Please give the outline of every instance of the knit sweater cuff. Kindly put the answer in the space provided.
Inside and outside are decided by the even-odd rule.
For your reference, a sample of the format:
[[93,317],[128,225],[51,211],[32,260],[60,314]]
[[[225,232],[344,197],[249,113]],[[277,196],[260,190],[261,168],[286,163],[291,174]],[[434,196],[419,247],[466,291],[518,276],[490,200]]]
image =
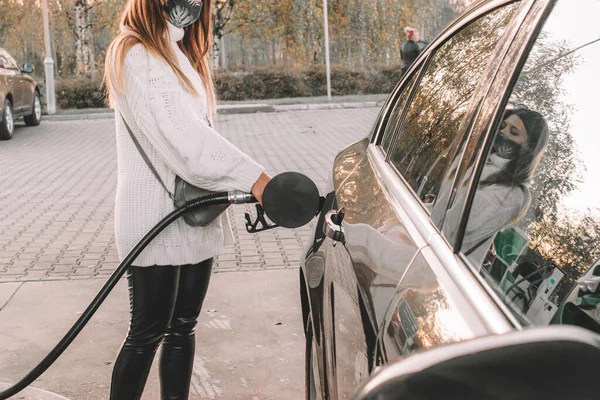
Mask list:
[[251,192],[251,188],[256,182],[260,176],[263,171],[264,173],[264,167],[249,158],[248,161],[239,165],[230,175],[234,177],[234,184],[233,182],[234,189],[239,190],[246,192]]

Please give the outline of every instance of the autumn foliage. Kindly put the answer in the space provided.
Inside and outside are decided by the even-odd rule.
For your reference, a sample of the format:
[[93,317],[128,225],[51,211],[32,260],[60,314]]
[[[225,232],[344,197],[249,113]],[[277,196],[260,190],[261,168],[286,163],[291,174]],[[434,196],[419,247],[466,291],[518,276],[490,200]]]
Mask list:
[[[320,95],[325,93],[323,0],[214,0],[214,42],[212,58],[221,100],[252,99]],[[399,78],[399,49],[405,38],[403,30],[407,24],[418,28],[422,40],[432,40],[471,0],[328,0],[330,56],[332,67],[333,94],[388,93]],[[52,50],[58,82],[57,101],[61,107],[98,107],[102,102],[98,97],[99,89],[95,86],[100,77],[107,47],[118,32],[119,15],[127,0],[48,0]],[[44,80],[45,49],[40,0],[0,0],[0,46],[7,50],[21,63],[33,63],[36,68],[34,75],[41,84]]]

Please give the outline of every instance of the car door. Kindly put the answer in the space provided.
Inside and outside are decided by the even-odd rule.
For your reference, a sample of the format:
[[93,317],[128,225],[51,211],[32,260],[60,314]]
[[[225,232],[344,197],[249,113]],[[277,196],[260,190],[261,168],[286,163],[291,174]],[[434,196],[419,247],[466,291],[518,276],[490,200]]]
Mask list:
[[21,105],[18,94],[20,86],[19,85],[19,80],[18,76],[20,71],[16,70],[10,55],[5,51],[0,48],[0,67],[3,71],[1,73],[5,82],[7,90],[11,95],[13,100],[13,108],[16,112]]
[[31,79],[22,72],[21,68],[13,57],[9,55],[7,55],[11,69],[16,72],[15,77],[16,84],[15,91],[15,108],[19,113],[23,113],[29,110],[33,104],[33,94],[31,82]]
[[[467,28],[451,30],[445,39],[431,46],[413,67],[385,108],[374,143],[364,140],[342,151],[334,160],[333,177],[336,200],[333,212],[325,222],[330,228],[344,233],[336,240],[326,239],[322,246],[325,254],[324,321],[325,342],[324,346],[326,385],[331,399],[347,399],[355,387],[368,377],[374,366],[376,341],[385,325],[390,303],[397,293],[398,286],[413,269],[412,265],[435,263],[426,247],[432,235],[438,234],[429,214],[445,200],[436,201],[442,185],[435,186],[450,167],[448,160],[455,156],[467,132],[468,123],[464,120],[472,95],[478,88],[504,34],[517,15],[523,16],[525,11],[519,13],[521,2],[504,2],[490,3],[475,12],[470,18],[484,22],[467,24]],[[435,98],[449,107],[441,120],[423,106]],[[456,81],[454,98],[445,97],[439,78],[451,75]],[[439,268],[421,278],[424,287],[434,284],[442,273]],[[402,151],[411,156],[438,153],[430,160],[413,158],[408,161],[409,169],[403,164],[407,159]],[[435,139],[441,144],[442,149],[418,149],[420,143],[431,143]],[[454,65],[448,65],[454,50],[461,52]],[[473,330],[479,334],[483,332],[482,323],[472,322]],[[414,136],[416,132],[429,132],[430,138]],[[421,84],[425,81],[433,84],[438,90]],[[477,17],[493,11],[493,17]],[[396,145],[401,141],[406,145],[401,149]],[[464,51],[473,47],[477,50],[471,53]],[[427,163],[423,168],[413,168]]]
[[[318,384],[324,391],[324,398],[338,398],[337,389],[341,388],[340,398],[346,398],[348,392],[368,375],[372,368],[377,321],[382,315],[392,290],[418,248],[392,206],[369,160],[368,150],[372,136],[386,124],[392,131],[399,118],[411,92],[411,87],[419,74],[415,74],[398,86],[379,114],[371,135],[341,151],[335,159],[332,174],[332,184],[335,189],[328,197],[316,229],[316,237],[305,264],[308,285],[311,289],[311,309],[316,341],[312,346],[316,347],[320,373],[314,374],[324,379]],[[374,256],[371,246],[363,242],[373,238],[380,245],[392,241],[404,249],[399,258],[389,251],[385,261],[378,261],[378,266],[372,263]],[[344,238],[332,239],[323,234],[324,228],[331,227],[341,229],[332,219],[338,209],[343,209],[344,227],[349,226],[347,244]],[[368,204],[373,212],[357,208]],[[350,259],[348,249],[353,249],[354,259]],[[342,345],[336,349],[336,336]]]
[[434,44],[421,77],[415,88],[410,101],[389,145],[383,135],[381,149],[387,155],[379,170],[391,178],[398,177],[397,192],[403,196],[402,207],[406,210],[426,243],[419,251],[395,289],[381,324],[377,340],[377,364],[385,364],[390,360],[417,350],[487,334],[507,332],[512,328],[508,321],[486,296],[475,279],[465,279],[467,271],[452,254],[452,246],[439,235],[448,203],[454,194],[455,178],[462,160],[465,144],[480,111],[481,104],[515,35],[528,14],[532,2],[520,2],[488,2],[485,7],[477,10],[455,30]]
[[[369,141],[365,139],[342,152],[336,159],[333,172],[336,195],[335,209],[343,209],[343,240],[326,239],[322,246],[325,255],[326,307],[324,322],[327,380],[328,393],[331,399],[348,399],[354,388],[369,376],[371,365],[376,327],[385,310],[397,284],[420,246],[425,244],[411,225],[407,216],[397,205],[377,174],[368,151]],[[326,215],[325,224],[333,224],[332,215],[339,217],[341,213]]]

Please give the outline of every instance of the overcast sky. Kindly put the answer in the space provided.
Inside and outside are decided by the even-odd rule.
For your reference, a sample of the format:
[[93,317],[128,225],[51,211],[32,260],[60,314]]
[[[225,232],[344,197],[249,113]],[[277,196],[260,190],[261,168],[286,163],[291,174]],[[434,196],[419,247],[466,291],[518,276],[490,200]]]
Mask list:
[[[573,193],[564,202],[567,207],[580,209],[591,208],[600,208],[600,41],[575,52],[581,64],[572,73],[565,76],[563,87],[565,94],[564,101],[573,106],[574,111],[571,117],[571,132],[577,144],[578,149],[587,169],[584,179],[578,190]],[[600,28],[597,22],[600,11],[600,0],[579,0],[575,2],[560,0],[544,29],[551,34],[551,39],[558,41],[567,40],[571,45],[572,49],[594,40],[600,38]]]

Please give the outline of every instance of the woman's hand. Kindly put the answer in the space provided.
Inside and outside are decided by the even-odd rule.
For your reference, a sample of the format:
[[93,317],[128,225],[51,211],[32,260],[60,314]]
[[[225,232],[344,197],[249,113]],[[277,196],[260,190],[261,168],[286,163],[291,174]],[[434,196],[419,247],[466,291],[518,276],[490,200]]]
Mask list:
[[267,184],[271,179],[269,175],[264,172],[259,176],[259,178],[254,184],[251,189],[251,193],[255,196],[259,203],[262,205],[262,198],[264,190],[264,189]]

